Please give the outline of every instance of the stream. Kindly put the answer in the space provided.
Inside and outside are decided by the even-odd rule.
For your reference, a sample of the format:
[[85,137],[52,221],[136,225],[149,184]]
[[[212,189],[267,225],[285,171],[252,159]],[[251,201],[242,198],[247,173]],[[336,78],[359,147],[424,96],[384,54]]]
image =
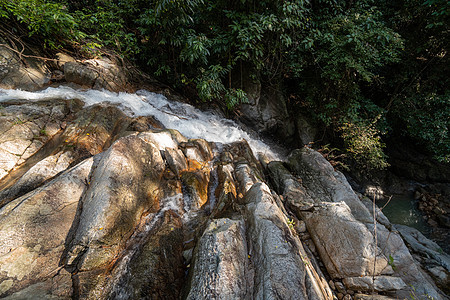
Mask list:
[[166,128],[178,130],[185,137],[194,139],[201,138],[210,142],[214,142],[224,144],[235,142],[244,139],[248,142],[255,154],[262,153],[267,156],[270,160],[283,160],[283,155],[273,149],[256,137],[254,137],[242,129],[233,121],[219,116],[211,112],[204,112],[188,104],[169,100],[163,95],[143,90],[139,90],[135,94],[123,92],[118,93],[106,91],[94,90],[77,90],[64,86],[54,88],[50,87],[44,90],[36,92],[30,92],[18,90],[10,90],[0,89],[0,102],[12,99],[26,99],[31,101],[35,100],[52,99],[58,98],[67,100],[72,99],[78,99],[83,101],[86,107],[102,103],[108,103],[116,105],[125,113],[130,117],[145,116],[152,116],[159,120]]

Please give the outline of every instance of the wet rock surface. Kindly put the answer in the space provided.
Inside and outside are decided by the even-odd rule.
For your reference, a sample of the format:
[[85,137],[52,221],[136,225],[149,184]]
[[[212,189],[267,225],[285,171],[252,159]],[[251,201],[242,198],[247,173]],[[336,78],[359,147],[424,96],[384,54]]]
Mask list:
[[[0,184],[0,297],[7,299],[325,299],[366,299],[371,291],[398,298],[406,297],[413,291],[418,299],[428,296],[442,300],[444,296],[411,254],[394,226],[377,210],[375,220],[369,204],[354,193],[344,176],[335,170],[319,153],[307,148],[294,151],[286,162],[259,162],[246,141],[220,145],[200,139],[188,139],[175,130],[163,129],[160,123],[151,117],[129,118],[115,106],[103,104],[83,108],[79,100],[48,100],[35,101],[18,100],[2,102],[0,121],[1,178]],[[448,276],[447,265],[436,256],[437,263],[426,270],[443,284]],[[404,237],[414,250],[415,244]]]

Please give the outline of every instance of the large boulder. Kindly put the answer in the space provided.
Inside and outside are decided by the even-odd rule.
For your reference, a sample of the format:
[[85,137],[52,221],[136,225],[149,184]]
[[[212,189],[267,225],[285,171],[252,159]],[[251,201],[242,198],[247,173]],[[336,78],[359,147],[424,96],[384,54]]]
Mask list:
[[127,76],[124,68],[119,63],[119,61],[107,58],[103,58],[99,59],[94,59],[83,61],[85,62],[69,61],[65,62],[63,66],[65,79],[68,82],[75,83],[84,87],[99,89],[105,89],[113,91],[120,91],[126,89],[127,85]]
[[67,264],[72,265],[78,270],[83,271],[91,270],[105,265],[111,261],[124,247],[126,240],[130,237],[144,212],[158,209],[159,193],[159,185],[165,168],[165,164],[158,149],[152,144],[146,142],[135,135],[131,135],[116,141],[103,155],[97,167],[91,176],[90,185],[82,200],[83,207],[75,234],[71,242],[71,246],[67,258]]
[[244,225],[242,220],[221,219],[211,220],[204,232],[197,245],[194,256],[195,258],[192,269],[192,277],[189,289],[189,293],[185,299],[248,299],[252,298],[252,290],[250,282],[252,278],[250,274],[249,262],[246,237]]
[[254,298],[259,299],[326,299],[327,295],[326,290],[317,279],[311,274],[306,257],[301,255],[300,242],[291,234],[286,217],[276,203],[268,187],[263,183],[256,183],[247,193],[244,200],[246,204],[244,217],[248,223],[248,231],[250,244],[249,255],[255,268],[254,289]]
[[43,186],[9,203],[0,209],[0,297],[4,296],[26,289],[25,298],[33,298],[35,293],[42,293],[50,297],[65,299],[70,299],[72,294],[72,283],[70,274],[64,269],[61,260],[65,249],[66,239],[72,227],[72,223],[75,219],[80,199],[87,187],[86,183],[93,164],[93,158],[84,161]]
[[[0,37],[0,88],[9,89],[14,89],[18,88],[28,90],[36,90],[42,87],[49,82],[51,77],[49,68],[45,65],[45,60],[37,58],[39,53],[28,49],[21,49],[22,51],[17,50],[17,46],[12,43],[8,43],[4,37]],[[23,48],[23,45],[16,45],[22,48]]]

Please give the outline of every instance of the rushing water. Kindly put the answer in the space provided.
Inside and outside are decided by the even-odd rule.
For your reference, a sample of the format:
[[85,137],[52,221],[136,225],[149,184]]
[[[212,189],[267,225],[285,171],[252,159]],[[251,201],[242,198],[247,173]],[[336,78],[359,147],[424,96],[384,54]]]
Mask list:
[[203,112],[188,104],[169,100],[163,95],[141,90],[133,94],[124,92],[116,93],[107,91],[91,90],[76,90],[69,87],[62,86],[55,88],[50,87],[44,90],[36,92],[30,92],[18,90],[8,90],[0,89],[0,102],[12,99],[26,99],[31,100],[52,99],[56,98],[65,99],[80,99],[88,106],[103,103],[115,104],[125,112],[128,116],[152,116],[159,120],[166,128],[175,129],[188,138],[202,138],[210,142],[223,143],[230,143],[244,139],[248,142],[255,154],[260,153],[264,153],[270,160],[282,160],[281,156],[260,140],[251,136],[239,127],[235,122],[218,116],[210,112]]

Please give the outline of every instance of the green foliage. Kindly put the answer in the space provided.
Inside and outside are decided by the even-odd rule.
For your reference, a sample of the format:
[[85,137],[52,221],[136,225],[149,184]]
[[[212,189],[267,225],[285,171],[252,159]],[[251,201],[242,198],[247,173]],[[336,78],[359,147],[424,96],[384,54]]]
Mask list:
[[383,151],[384,145],[381,141],[378,130],[375,127],[375,122],[369,123],[369,124],[364,121],[354,123],[350,122],[344,122],[339,129],[346,145],[347,150],[353,157],[360,167],[366,170],[379,169],[383,169],[387,167],[386,156]]
[[288,227],[292,230],[294,230],[295,223],[294,219],[292,219],[288,218],[287,221]]
[[450,90],[443,95],[439,95],[432,93],[425,96],[420,94],[416,97],[410,97],[402,108],[409,112],[398,115],[403,119],[406,124],[407,130],[410,135],[423,143],[428,150],[435,154],[435,158],[443,162],[450,162]]
[[450,62],[448,58],[448,46],[450,42],[450,36],[448,32],[448,23],[450,12],[450,2],[439,0],[411,0],[400,6],[394,1],[395,6],[386,10],[392,27],[404,37],[405,43],[400,62],[386,69],[386,84],[383,88],[391,92],[388,98],[390,103],[385,104],[389,111],[388,116],[392,125],[399,134],[415,139],[418,145],[422,145],[439,160],[448,163],[450,159],[450,137],[449,133],[450,121],[450,110],[449,105],[450,93],[448,88],[450,84],[449,72]]
[[82,25],[84,32],[88,33],[90,41],[84,45],[84,50],[88,52],[106,46],[115,49],[122,55],[131,58],[140,52],[137,41],[136,33],[130,32],[128,26],[129,18],[136,15],[138,11],[135,1],[120,1],[117,3],[105,0],[97,0],[93,6],[83,7],[79,10],[73,12],[78,24]]
[[397,266],[395,265],[393,257],[390,255],[389,254],[389,259],[388,263],[392,268],[394,271],[396,270]]
[[30,37],[35,35],[43,37],[45,44],[53,48],[57,48],[69,41],[76,41],[84,37],[84,34],[78,29],[78,25],[73,16],[69,13],[64,5],[44,0],[30,0],[12,1],[4,0],[0,2],[0,18],[5,19],[13,18],[24,24],[28,28]]

